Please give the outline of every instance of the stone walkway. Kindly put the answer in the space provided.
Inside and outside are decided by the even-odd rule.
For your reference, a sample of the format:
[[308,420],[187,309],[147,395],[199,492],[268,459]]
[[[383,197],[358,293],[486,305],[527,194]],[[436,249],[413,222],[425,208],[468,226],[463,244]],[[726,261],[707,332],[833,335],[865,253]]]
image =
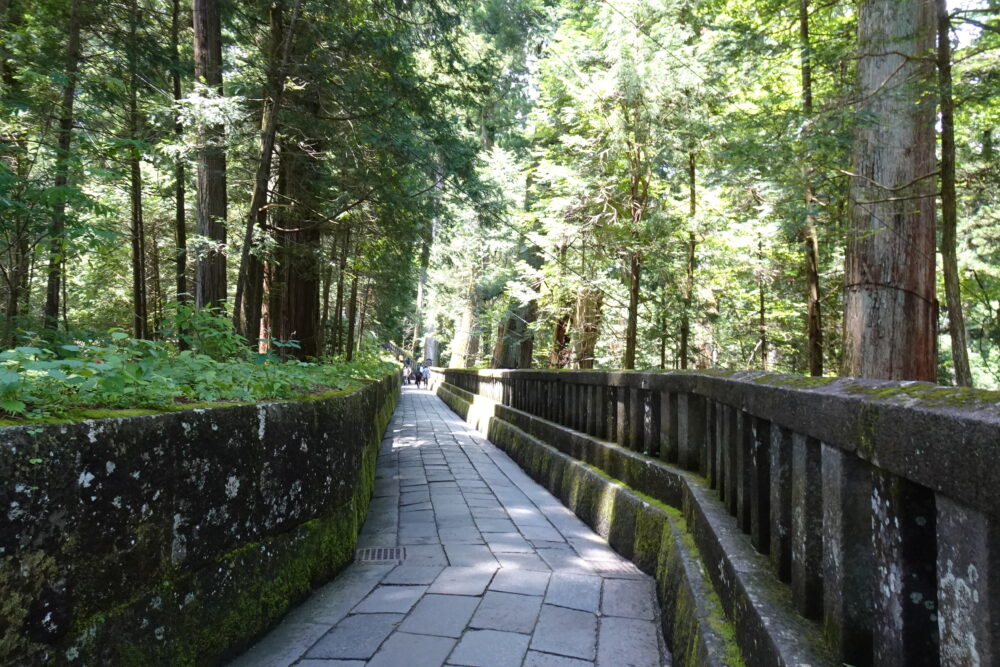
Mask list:
[[653,581],[620,556],[504,454],[470,428],[429,391],[404,386],[401,401],[382,443],[375,492],[358,548],[397,547],[406,550],[404,559],[391,561],[357,561],[292,612],[276,629],[231,664],[239,666],[377,666],[406,667],[453,665],[488,667],[660,666],[670,664],[661,636]]

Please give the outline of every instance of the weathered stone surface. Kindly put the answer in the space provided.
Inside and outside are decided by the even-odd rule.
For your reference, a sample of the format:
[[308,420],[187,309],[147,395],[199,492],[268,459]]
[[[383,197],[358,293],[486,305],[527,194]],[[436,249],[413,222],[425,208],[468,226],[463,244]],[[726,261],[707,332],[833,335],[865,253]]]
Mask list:
[[490,630],[474,630],[465,634],[448,660],[454,664],[472,667],[517,667],[521,664],[528,646],[529,636],[515,633]]
[[398,667],[403,664],[409,667],[439,667],[443,664],[455,645],[456,640],[442,637],[409,634],[402,632],[396,632],[389,638],[371,660],[367,663],[367,667]]
[[364,614],[350,616],[336,626],[313,646],[305,656],[312,659],[370,659],[385,639],[396,627],[403,618],[402,614]]
[[457,638],[461,636],[480,603],[479,597],[440,595],[425,595],[406,619],[400,629],[408,633],[427,634]]
[[7,507],[7,521],[0,523],[0,590],[4,591],[4,612],[0,617],[0,664],[38,664],[46,654],[70,663],[123,664],[142,654],[148,664],[184,662],[181,658],[210,662],[242,646],[277,620],[292,603],[349,563],[374,482],[375,457],[398,390],[398,378],[390,376],[352,394],[312,401],[230,407],[38,427],[9,427],[0,432],[0,505]]
[[531,648],[540,651],[589,660],[594,660],[597,635],[597,617],[591,613],[548,605],[543,605],[536,630],[531,639]]
[[660,659],[659,652],[656,648],[656,626],[651,620],[647,621],[628,618],[605,617],[601,619],[597,663],[598,667],[660,667]]
[[471,623],[471,627],[529,634],[533,632],[542,601],[541,597],[493,591],[487,591]]

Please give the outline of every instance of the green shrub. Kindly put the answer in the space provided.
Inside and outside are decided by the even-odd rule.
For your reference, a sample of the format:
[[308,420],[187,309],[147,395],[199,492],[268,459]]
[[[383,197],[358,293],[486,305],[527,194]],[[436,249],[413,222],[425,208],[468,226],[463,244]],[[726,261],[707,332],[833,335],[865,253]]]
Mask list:
[[[134,339],[120,329],[99,338],[54,345],[27,331],[27,344],[0,352],[0,409],[8,417],[26,421],[63,418],[77,410],[95,408],[140,408],[166,411],[194,403],[229,401],[242,402],[293,398],[356,387],[365,380],[380,377],[393,368],[393,364],[370,354],[351,362],[285,360],[273,354],[256,354],[232,329],[228,322],[214,314],[186,314],[175,340],[183,340],[189,349],[180,350],[174,342]],[[295,342],[283,342],[286,348]]]

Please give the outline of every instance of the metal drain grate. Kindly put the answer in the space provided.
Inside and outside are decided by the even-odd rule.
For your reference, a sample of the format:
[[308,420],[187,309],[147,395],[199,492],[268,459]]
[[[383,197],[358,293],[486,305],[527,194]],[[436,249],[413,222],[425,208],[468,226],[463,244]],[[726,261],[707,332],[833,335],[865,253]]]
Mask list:
[[375,562],[398,561],[405,560],[406,556],[405,548],[401,547],[371,547],[356,550],[355,562]]

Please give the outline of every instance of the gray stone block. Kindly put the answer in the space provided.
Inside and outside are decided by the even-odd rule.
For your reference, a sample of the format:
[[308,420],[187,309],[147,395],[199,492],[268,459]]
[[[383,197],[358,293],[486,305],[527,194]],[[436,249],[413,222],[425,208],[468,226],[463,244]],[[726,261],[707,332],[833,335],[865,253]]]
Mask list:
[[615,616],[653,621],[656,617],[656,598],[653,583],[649,578],[643,579],[608,579],[604,581],[604,590],[601,607],[602,615],[607,616]]
[[512,569],[538,571],[551,571],[550,566],[536,554],[504,553],[497,553],[496,557],[499,561],[503,569]]
[[525,571],[518,570],[501,569],[496,574],[490,586],[490,590],[526,595],[541,596],[545,594],[550,576],[549,572]]
[[391,585],[430,585],[437,577],[444,568],[441,566],[430,566],[412,565],[407,563],[398,566],[383,578],[381,583]]
[[353,613],[358,614],[385,613],[407,613],[428,588],[424,586],[388,586],[384,585],[378,587],[371,593],[358,605],[354,608]]
[[338,624],[325,636],[318,641],[306,655],[307,658],[350,659],[370,659],[382,643],[404,617],[400,614],[363,614],[349,616]]
[[541,597],[491,591],[487,591],[470,624],[474,628],[490,629],[529,634],[533,631],[542,602]]
[[451,566],[472,567],[491,567],[495,568],[498,567],[498,563],[489,548],[484,545],[451,543],[445,545],[445,550]]
[[599,648],[597,662],[598,667],[659,667],[662,663],[659,648],[656,624],[651,621],[627,618],[605,617],[601,619],[599,637]]
[[439,544],[427,544],[423,545],[408,546],[406,549],[406,564],[425,566],[434,565],[447,566],[447,559],[443,547]]
[[527,654],[522,667],[590,667],[594,664],[592,662],[530,650]]
[[427,589],[428,593],[437,594],[479,596],[483,594],[493,577],[496,568],[458,567],[446,567],[432,585]]
[[595,613],[599,610],[602,579],[596,576],[561,572],[557,572],[552,575],[545,598],[545,603],[553,605]]
[[535,650],[589,660],[593,660],[595,656],[597,628],[597,617],[591,613],[544,604],[530,645]]
[[423,597],[409,614],[399,629],[411,633],[458,638],[462,634],[480,603],[479,598],[462,596],[429,594]]
[[403,665],[407,667],[441,667],[456,643],[454,639],[433,636],[409,634],[402,632],[396,632],[386,641],[372,660],[367,663],[368,667],[399,667]]
[[528,646],[529,639],[527,635],[489,630],[471,630],[464,635],[449,659],[449,663],[471,667],[517,667],[521,665]]

